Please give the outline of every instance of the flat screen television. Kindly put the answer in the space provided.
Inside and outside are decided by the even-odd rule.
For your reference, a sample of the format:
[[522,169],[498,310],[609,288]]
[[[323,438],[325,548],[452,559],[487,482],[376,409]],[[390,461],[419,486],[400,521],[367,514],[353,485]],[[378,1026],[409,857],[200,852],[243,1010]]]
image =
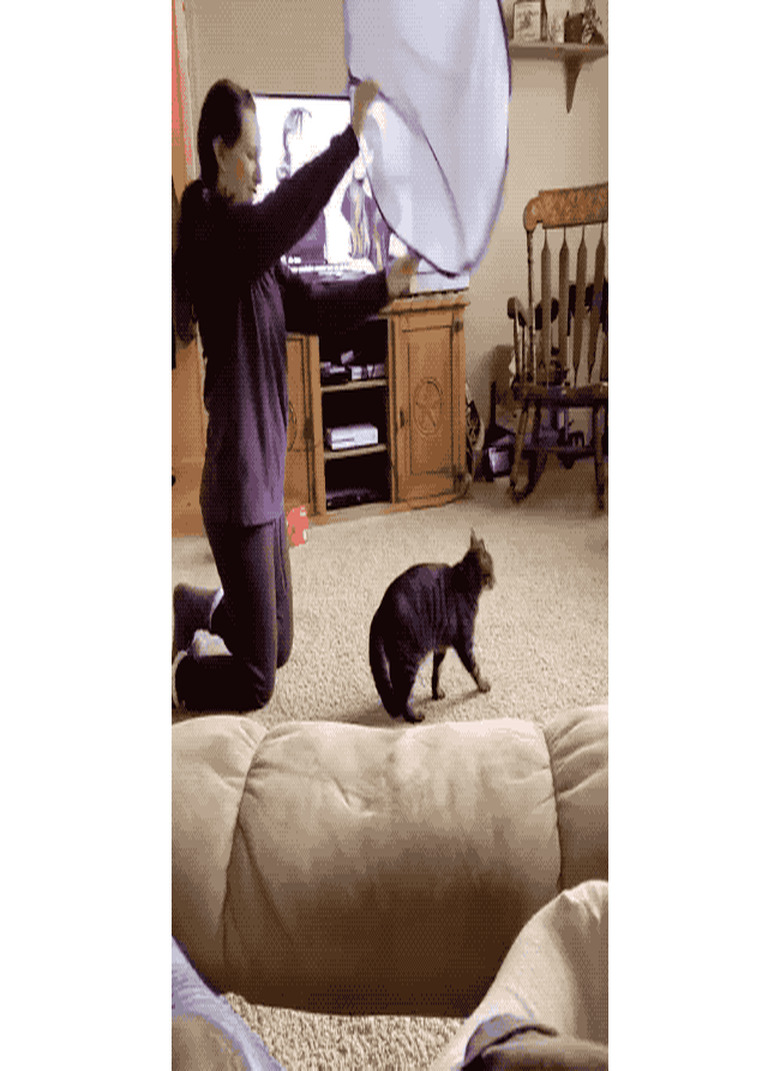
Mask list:
[[[320,217],[308,233],[286,256],[290,269],[303,273],[312,273],[323,279],[353,277],[384,269],[394,259],[409,252],[404,242],[389,230],[373,197],[359,156],[350,167],[337,187]],[[261,200],[306,161],[325,149],[333,136],[344,130],[352,118],[349,97],[275,94],[254,94],[260,135],[261,182],[255,200]],[[451,277],[443,274],[422,260],[412,292],[417,293],[466,289],[469,281],[468,274]]]

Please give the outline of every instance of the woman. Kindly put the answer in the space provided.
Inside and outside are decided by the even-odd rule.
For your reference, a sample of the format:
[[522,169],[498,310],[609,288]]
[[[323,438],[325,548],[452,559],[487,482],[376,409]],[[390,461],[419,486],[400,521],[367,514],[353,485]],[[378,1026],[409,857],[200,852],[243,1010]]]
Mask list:
[[[264,706],[272,696],[276,671],[290,656],[293,632],[291,580],[283,497],[288,415],[286,336],[288,331],[317,334],[348,327],[379,310],[388,300],[407,292],[417,263],[411,257],[398,260],[389,271],[354,282],[319,284],[292,274],[279,260],[310,228],[358,152],[358,138],[378,86],[366,81],[355,88],[352,124],[332,140],[328,149],[305,165],[259,203],[252,203],[260,181],[258,124],[252,94],[225,79],[212,86],[202,106],[197,142],[202,176],[185,190],[174,271],[175,290],[188,294],[199,325],[206,364],[204,399],[208,415],[207,442],[200,497],[203,520],[222,586],[216,593],[179,585],[174,592],[173,704],[193,710],[249,710]],[[199,628],[221,636],[230,654],[199,656],[192,640]]]

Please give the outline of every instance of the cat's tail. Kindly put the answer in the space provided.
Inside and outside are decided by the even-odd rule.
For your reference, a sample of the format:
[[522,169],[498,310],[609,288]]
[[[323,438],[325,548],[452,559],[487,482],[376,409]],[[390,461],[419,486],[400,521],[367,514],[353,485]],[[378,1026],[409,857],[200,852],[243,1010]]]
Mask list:
[[395,717],[394,706],[394,695],[389,673],[389,666],[386,654],[382,632],[375,615],[371,624],[369,640],[369,660],[372,673],[377,690],[385,708],[390,715]]

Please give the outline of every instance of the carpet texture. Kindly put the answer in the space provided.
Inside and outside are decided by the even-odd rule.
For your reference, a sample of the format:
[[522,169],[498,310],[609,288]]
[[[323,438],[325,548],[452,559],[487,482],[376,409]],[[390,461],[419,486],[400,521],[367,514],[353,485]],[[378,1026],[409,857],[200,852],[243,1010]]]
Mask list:
[[[475,653],[492,691],[480,695],[453,651],[446,656],[440,677],[447,698],[434,702],[430,697],[431,658],[423,665],[415,686],[415,706],[428,721],[471,720],[513,716],[545,723],[566,708],[607,702],[608,516],[596,510],[593,466],[582,461],[567,472],[551,460],[531,498],[517,505],[507,493],[508,479],[474,483],[467,497],[443,507],[379,516],[363,514],[334,523],[311,525],[306,544],[291,548],[295,636],[291,659],[278,675],[275,693],[267,707],[251,715],[268,727],[297,719],[328,720],[380,726],[394,724],[381,706],[368,665],[368,633],[371,619],[389,582],[407,567],[418,562],[457,562],[467,551],[472,527],[494,558],[496,586],[481,597],[475,632]],[[250,1005],[236,994],[226,994],[233,1007],[260,1036],[275,1058],[289,1071],[363,1071],[367,1068],[424,1069],[456,1030],[460,1019],[327,1016]],[[172,581],[217,586],[218,578],[205,536],[174,539]]]

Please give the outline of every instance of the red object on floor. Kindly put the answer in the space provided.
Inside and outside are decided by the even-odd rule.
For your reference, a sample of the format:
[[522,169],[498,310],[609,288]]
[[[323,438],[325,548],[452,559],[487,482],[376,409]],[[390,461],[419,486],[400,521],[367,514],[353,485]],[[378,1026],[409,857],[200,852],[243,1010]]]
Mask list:
[[292,545],[299,546],[306,542],[308,535],[309,521],[305,507],[301,506],[290,510],[287,515],[287,524],[288,536]]

